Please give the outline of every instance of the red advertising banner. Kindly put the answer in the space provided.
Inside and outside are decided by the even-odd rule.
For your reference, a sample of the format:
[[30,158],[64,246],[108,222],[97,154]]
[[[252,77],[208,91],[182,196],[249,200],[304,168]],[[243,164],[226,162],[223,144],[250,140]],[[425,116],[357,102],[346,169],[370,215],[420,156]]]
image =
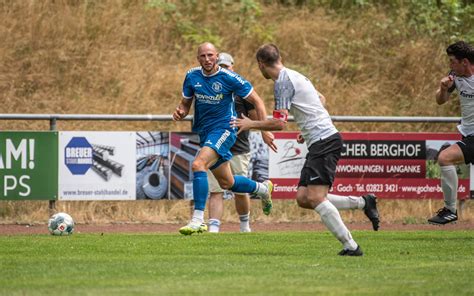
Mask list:
[[[436,161],[439,151],[448,145],[453,144],[460,139],[460,135],[452,133],[448,134],[430,133],[341,133],[344,140],[343,151],[336,170],[336,178],[331,192],[336,194],[360,196],[369,193],[374,193],[381,198],[404,199],[443,199],[440,181],[440,168]],[[275,141],[279,149],[277,153],[271,151],[269,157],[269,177],[274,183],[274,199],[288,199],[295,198],[301,169],[304,163],[306,154],[308,150],[305,144],[298,144],[296,140],[297,132],[286,132],[282,133],[275,133]],[[472,185],[470,181],[470,168],[466,165],[459,165],[457,169],[459,179],[458,194],[458,199],[466,199],[474,196]]]

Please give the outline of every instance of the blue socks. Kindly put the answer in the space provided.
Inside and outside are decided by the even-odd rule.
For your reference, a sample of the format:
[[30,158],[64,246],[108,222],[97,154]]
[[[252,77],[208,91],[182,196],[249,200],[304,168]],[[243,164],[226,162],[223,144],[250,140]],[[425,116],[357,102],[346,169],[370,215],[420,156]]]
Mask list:
[[206,206],[206,203],[209,191],[209,186],[208,182],[207,173],[203,171],[198,171],[193,173],[193,188],[194,208],[195,210],[199,210],[204,211]]
[[[206,206],[206,203],[209,191],[209,186],[208,182],[207,173],[203,171],[198,171],[193,173],[193,191],[194,205],[194,209],[204,211]],[[256,191],[257,187],[257,183],[251,179],[241,176],[234,176],[234,184],[231,190],[238,193],[252,193]]]
[[252,193],[256,191],[257,187],[257,183],[254,181],[246,177],[240,176],[234,176],[234,184],[232,188],[231,187],[231,191],[239,193]]

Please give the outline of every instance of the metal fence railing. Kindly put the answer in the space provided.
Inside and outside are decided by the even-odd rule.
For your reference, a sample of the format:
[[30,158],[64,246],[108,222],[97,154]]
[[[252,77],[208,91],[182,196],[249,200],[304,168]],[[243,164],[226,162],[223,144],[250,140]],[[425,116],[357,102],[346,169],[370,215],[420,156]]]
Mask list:
[[[129,114],[0,114],[0,120],[48,120],[50,123],[50,130],[56,130],[56,124],[58,120],[63,121],[147,121],[172,121],[172,115],[161,115],[145,114],[141,115]],[[395,123],[455,123],[460,121],[460,117],[415,117],[393,116],[333,116],[331,117],[334,122],[372,122]],[[192,121],[193,116],[189,116],[184,119],[186,121]],[[294,121],[293,117],[289,115],[289,121]]]

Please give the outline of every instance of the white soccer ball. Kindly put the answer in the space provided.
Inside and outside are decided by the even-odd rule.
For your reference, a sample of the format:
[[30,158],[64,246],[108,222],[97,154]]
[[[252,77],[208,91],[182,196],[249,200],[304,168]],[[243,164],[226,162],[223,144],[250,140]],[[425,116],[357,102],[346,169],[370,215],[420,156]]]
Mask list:
[[59,213],[55,214],[49,219],[48,224],[48,229],[51,234],[60,236],[65,235],[69,235],[73,233],[75,224],[73,219],[69,214],[65,213]]

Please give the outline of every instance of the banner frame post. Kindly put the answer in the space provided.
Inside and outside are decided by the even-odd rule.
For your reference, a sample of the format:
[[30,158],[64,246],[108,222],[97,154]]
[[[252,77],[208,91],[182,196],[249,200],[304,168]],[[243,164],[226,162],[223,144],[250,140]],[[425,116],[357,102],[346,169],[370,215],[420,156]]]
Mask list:
[[[57,120],[55,117],[51,117],[50,120],[50,126],[49,130],[52,131],[56,131],[57,129]],[[56,210],[56,200],[49,200],[49,206],[48,206],[50,214],[54,214],[54,213]]]

